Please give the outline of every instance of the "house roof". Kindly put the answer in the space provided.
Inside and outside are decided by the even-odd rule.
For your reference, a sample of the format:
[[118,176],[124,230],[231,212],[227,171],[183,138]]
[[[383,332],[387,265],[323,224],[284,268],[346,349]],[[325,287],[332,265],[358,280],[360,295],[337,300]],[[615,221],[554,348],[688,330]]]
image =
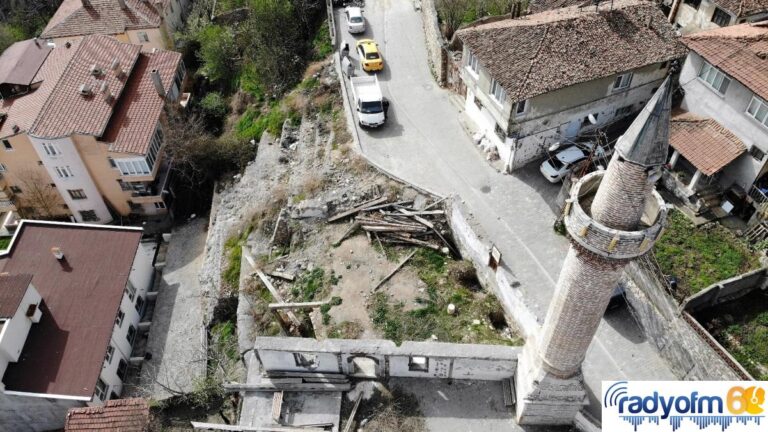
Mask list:
[[736,25],[697,33],[683,38],[683,42],[692,50],[699,54],[710,63],[723,71],[763,98],[768,100],[768,20],[758,23]]
[[142,53],[126,86],[125,95],[119,102],[107,128],[107,133],[101,138],[105,141],[113,143],[109,150],[117,152],[143,154],[147,153],[156,124],[164,109],[165,99],[160,96],[154,85],[151,75],[152,70],[158,71],[166,94],[174,82],[174,77],[181,61],[181,54],[168,51],[160,51],[153,53]]
[[736,18],[746,17],[768,11],[768,0],[718,0],[714,3],[721,7],[736,15]]
[[118,0],[64,0],[41,34],[42,38],[55,38],[79,36],[94,34],[117,35],[129,30],[159,27],[162,21],[161,16],[150,2],[139,0],[124,0],[126,7],[122,8]]
[[28,274],[19,274],[15,275],[0,275],[0,318],[12,318],[15,314],[32,280],[32,276]]
[[746,147],[740,139],[713,119],[700,117],[686,112],[677,112],[670,120],[670,145],[674,148],[687,160],[705,175],[710,176],[716,173],[729,164],[739,156],[746,151]]
[[681,57],[687,52],[665,17],[654,3],[640,0],[616,0],[611,8],[611,2],[602,3],[598,9],[573,6],[461,29],[456,34],[489,72],[507,92],[512,101],[523,100],[558,89],[627,71],[640,67]]
[[594,10],[594,3],[590,0],[532,0],[528,6],[528,11],[533,14],[556,9],[573,6],[592,7]]
[[30,39],[24,41],[16,42],[6,49],[0,56],[0,84],[14,84],[27,86],[33,82],[35,76],[49,54],[51,49],[44,41],[36,39]]
[[26,94],[0,100],[0,113],[6,114],[6,120],[0,123],[0,137],[15,135],[13,127],[18,125],[19,133],[28,131],[39,114],[45,102],[49,97],[79,46],[80,41],[73,41],[69,46],[63,45],[52,50],[31,82],[40,82],[39,86]]
[[[119,99],[127,81],[128,75],[121,75],[111,69],[112,62],[117,59],[120,67],[130,74],[141,50],[141,46],[122,43],[109,36],[93,35],[84,38],[43,107],[29,133],[34,136],[44,138],[58,138],[75,133],[98,136],[102,135],[112,114],[114,102],[105,97],[108,91],[113,94],[115,100]],[[84,84],[91,86],[92,96],[82,96],[78,90]],[[90,69],[93,64],[102,69],[104,74],[97,76],[91,74]],[[108,87],[102,94],[101,87],[104,83]]]
[[149,429],[150,417],[150,409],[147,401],[139,398],[117,399],[107,401],[103,407],[93,407],[73,408],[68,411],[65,426],[65,432],[109,431],[126,432],[144,432]]
[[[91,398],[102,368],[105,353],[114,328],[114,324],[142,234],[142,229],[33,221],[22,221],[7,252],[0,254],[0,271],[16,274],[33,274],[35,287],[43,299],[41,306],[42,320],[31,328],[18,362],[10,363],[2,379],[6,390],[45,394],[64,395]],[[51,252],[51,247],[60,247],[65,255],[63,260],[56,259]]]

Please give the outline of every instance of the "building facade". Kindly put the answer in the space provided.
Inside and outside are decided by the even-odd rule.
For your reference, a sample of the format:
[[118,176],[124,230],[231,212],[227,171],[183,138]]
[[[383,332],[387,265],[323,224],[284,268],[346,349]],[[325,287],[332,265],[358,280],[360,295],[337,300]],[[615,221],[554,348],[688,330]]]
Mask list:
[[683,35],[739,24],[757,22],[768,18],[768,0],[745,1],[727,0],[678,0],[671,3],[670,19]]
[[[23,216],[42,218],[68,218],[77,222],[108,223],[116,217],[161,215],[166,213],[171,195],[169,189],[170,165],[163,155],[163,121],[165,104],[178,98],[185,73],[180,54],[167,51],[142,52],[140,46],[122,43],[109,36],[88,36],[62,45],[26,41],[27,48],[18,54],[11,48],[0,59],[7,59],[10,64],[17,63],[24,53],[44,51],[36,68],[30,68],[23,80],[12,76],[20,90],[7,96],[3,103],[4,112],[0,113],[0,164],[7,193]],[[0,89],[4,79],[0,74]]]
[[22,292],[15,315],[9,319],[7,311],[0,310],[0,360],[2,382],[0,394],[0,424],[12,431],[32,431],[59,429],[63,427],[68,408],[82,406],[100,406],[106,401],[120,396],[131,359],[132,347],[139,333],[141,318],[152,281],[156,243],[142,241],[142,229],[34,221],[22,221],[7,251],[0,256],[0,266],[7,276],[0,276],[0,296]]
[[[544,155],[549,147],[557,142],[569,141],[638,112],[652,96],[668,73],[672,62],[683,57],[685,50],[662,14],[651,5],[642,2],[622,1],[614,3],[613,10],[606,4],[597,9],[574,6],[542,12],[519,19],[506,20],[460,30],[456,35],[463,43],[463,65],[461,76],[466,88],[465,111],[496,150],[505,170],[514,170]],[[637,26],[616,26],[614,20],[638,20]],[[638,53],[630,58],[621,53]],[[619,8],[623,14],[614,13]]]

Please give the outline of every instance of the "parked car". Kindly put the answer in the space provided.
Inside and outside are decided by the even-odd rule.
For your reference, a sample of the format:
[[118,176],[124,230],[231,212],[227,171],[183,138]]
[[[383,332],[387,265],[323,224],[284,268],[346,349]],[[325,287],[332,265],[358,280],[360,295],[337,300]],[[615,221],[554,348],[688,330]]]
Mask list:
[[352,77],[350,81],[358,119],[358,123],[363,127],[378,127],[384,124],[387,118],[387,111],[390,103],[383,97],[376,75],[372,76],[364,76]]
[[[595,143],[582,143],[561,148],[550,149],[550,156],[540,164],[540,171],[549,182],[553,183],[558,183],[570,172],[573,166],[585,160],[592,153],[592,149]],[[611,151],[600,147],[595,150],[593,157],[602,160],[606,159],[610,155]]]
[[384,61],[379,51],[377,43],[371,39],[363,39],[357,42],[356,48],[360,59],[361,69],[367,72],[380,71],[384,69]]
[[345,10],[345,14],[348,31],[350,33],[361,33],[365,32],[366,25],[365,24],[365,20],[362,14],[363,10],[359,7],[347,7]]

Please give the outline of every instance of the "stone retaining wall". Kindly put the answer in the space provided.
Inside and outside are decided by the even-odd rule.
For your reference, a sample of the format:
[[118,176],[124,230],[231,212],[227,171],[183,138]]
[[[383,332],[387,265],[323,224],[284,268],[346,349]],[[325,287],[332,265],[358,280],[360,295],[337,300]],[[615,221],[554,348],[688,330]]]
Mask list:
[[438,17],[435,4],[435,0],[420,0],[420,11],[422,18],[425,35],[428,61],[430,69],[434,77],[440,86],[446,85],[447,67],[448,60],[445,48],[445,40],[442,35],[438,21]]

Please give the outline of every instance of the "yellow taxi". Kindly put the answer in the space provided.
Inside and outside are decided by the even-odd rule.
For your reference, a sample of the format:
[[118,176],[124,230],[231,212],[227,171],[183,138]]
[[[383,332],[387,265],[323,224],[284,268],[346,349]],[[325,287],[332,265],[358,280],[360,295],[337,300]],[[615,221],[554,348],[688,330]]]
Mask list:
[[384,62],[380,52],[379,51],[377,43],[371,39],[363,39],[357,42],[356,47],[360,59],[361,69],[367,72],[378,71],[384,70]]

